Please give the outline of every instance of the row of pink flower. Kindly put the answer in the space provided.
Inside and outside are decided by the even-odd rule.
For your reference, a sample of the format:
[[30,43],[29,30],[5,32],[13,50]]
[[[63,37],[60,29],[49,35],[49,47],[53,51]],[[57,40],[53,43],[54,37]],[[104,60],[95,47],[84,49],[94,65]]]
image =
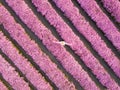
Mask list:
[[6,37],[5,39],[5,37],[1,32],[0,34],[0,38],[1,36],[0,43],[0,48],[12,61],[22,72],[30,81],[37,89],[48,89],[52,90],[52,89],[49,84],[45,81],[41,74],[39,74],[37,70],[35,70],[32,66],[27,60],[28,59],[25,59],[21,54],[20,55],[18,51],[12,44],[9,40],[8,41]]
[[120,33],[116,27],[115,26],[105,14],[100,8],[96,2],[95,0],[83,0],[85,1],[81,0],[78,0],[78,1],[83,9],[84,9],[93,20],[94,21],[95,21],[98,27],[104,32],[106,37],[110,40],[117,49],[120,50]]
[[[3,24],[4,28],[8,31],[13,39],[17,41],[20,46],[25,50],[27,54],[29,54],[40,67],[46,74],[51,80],[52,81],[56,84],[59,89],[64,90],[69,90],[73,89],[73,90],[75,89],[74,85],[70,82],[68,80],[62,72],[57,68],[56,64],[55,64],[50,60],[46,54],[44,54],[36,43],[32,40],[30,38],[26,33],[24,29],[17,23],[16,23],[14,19],[10,14],[5,8],[4,6],[0,6],[0,17],[1,15],[0,19],[1,19],[0,23]],[[31,69],[27,67],[30,65],[29,64],[29,63],[25,61],[23,62],[25,63],[21,62],[22,59],[26,60],[24,58],[19,55],[15,55],[17,59],[13,62],[17,62],[15,63],[20,66],[17,67],[21,68],[21,69],[25,74],[26,72],[32,70],[32,71],[30,72],[34,73],[32,74],[37,73]],[[37,77],[33,76],[30,78],[30,76],[29,75],[25,75],[30,79],[31,79],[31,80],[32,84],[36,85],[36,87],[44,88],[44,89],[48,87],[50,90],[51,88],[51,87],[45,84],[47,83],[43,82],[45,83],[39,82],[42,80],[38,81],[33,81],[37,79]],[[16,53],[15,48],[11,47],[10,49],[9,46],[5,50],[5,48],[1,46],[1,50],[2,48],[4,52],[5,53],[13,60],[15,60],[15,57],[13,56],[11,56],[10,51],[14,53]],[[40,84],[42,85],[37,85]],[[9,54],[8,52],[9,50]],[[19,59],[20,56],[20,60]],[[26,70],[24,69],[26,69],[28,70]],[[29,72],[27,72],[29,73],[31,73]],[[29,69],[31,70],[29,70],[28,69]],[[36,84],[37,83],[39,84]]]
[[[9,6],[11,6],[16,13],[27,26],[42,40],[44,45],[54,54],[61,63],[66,70],[73,75],[74,78],[79,81],[79,82],[84,88],[85,89],[89,90],[90,89],[98,90],[97,86],[94,83],[89,77],[87,74],[68,52],[64,49],[64,47],[58,44],[55,44],[54,41],[57,42],[59,42],[58,41],[46,27],[42,25],[42,24],[34,14],[25,3],[24,1],[15,0],[13,4],[13,1],[11,0],[6,0],[7,3],[8,1]],[[117,89],[118,87],[118,85],[112,80],[110,76],[100,64],[97,60],[87,49],[82,42],[72,31],[59,16],[50,5],[47,0],[46,1],[38,0],[35,1],[33,0],[33,3],[38,7],[38,11],[40,11],[46,18],[56,29],[63,39],[68,43],[70,43],[70,47],[83,59],[86,64],[93,72],[95,74],[102,84],[108,88]],[[38,60],[44,59],[46,60],[46,59],[45,55],[41,57],[40,56],[42,52],[40,52],[39,47],[25,35],[24,36],[25,32],[21,31],[23,29],[19,27],[21,26],[13,26],[15,25],[13,21],[14,20],[10,20],[10,21],[4,18],[5,16],[1,19],[3,19],[3,24],[6,29],[11,35],[25,50],[34,60],[37,60],[36,62],[40,65],[41,69],[46,72],[48,68],[52,68],[55,66],[51,66],[52,63],[48,63],[50,66],[43,65],[38,62]],[[93,30],[92,34],[96,36],[97,39],[95,40],[99,39],[100,43],[99,41],[95,46],[95,43],[91,36],[91,39],[87,38],[91,42],[93,43],[93,47],[98,51],[101,56],[104,56],[105,60],[109,60],[109,64],[119,75],[118,69],[114,68],[116,66],[118,66],[119,62],[117,58],[115,56],[111,51],[104,43],[98,35]],[[58,7],[66,13],[73,23],[75,23],[76,27],[78,27],[78,31],[79,30],[82,28],[75,22],[78,22],[76,16],[71,14],[75,11],[74,10],[73,8],[72,10],[66,6],[69,5],[72,9],[72,2],[66,0],[66,5],[63,4],[62,0],[57,1]],[[69,85],[66,81],[60,80],[60,73],[57,73],[58,76],[54,77],[53,77],[48,73],[51,71],[53,72],[53,69],[52,69],[47,73],[48,77],[61,89],[74,89],[74,85]],[[101,49],[97,47],[97,45],[101,46],[106,49],[109,53],[109,55],[107,55],[104,53],[102,53]],[[86,23],[81,25],[85,26],[83,28],[87,25],[90,27],[88,23],[82,18],[83,22],[80,23]],[[11,27],[19,30],[18,31],[16,30],[13,34],[13,29],[12,31]],[[79,32],[83,32],[82,34],[87,37],[87,35],[82,31]],[[109,59],[113,57],[114,61],[110,61]],[[12,21],[13,24],[11,25],[10,26],[8,22],[12,23],[10,22]],[[59,78],[59,83],[55,80]],[[93,29],[91,27],[89,30],[90,33],[90,29]],[[73,19],[72,15],[73,16],[75,17]],[[114,66],[113,63],[116,63]],[[109,56],[112,55],[112,57]],[[67,12],[70,11],[72,12]],[[60,6],[59,4],[60,2]]]
[[[112,49],[109,49],[101,38],[90,25],[85,19],[79,12],[78,8],[77,8],[72,4],[71,0],[66,0],[66,3],[64,4],[62,4],[62,0],[57,1],[53,0],[57,3],[56,4],[64,13],[71,21],[80,33],[82,33],[88,41],[92,44],[93,48],[97,51],[102,58],[104,58],[104,59],[109,65],[118,76],[120,77],[120,62],[119,60],[111,50]],[[66,4],[67,2],[68,4],[68,5]],[[40,9],[40,6],[39,7]],[[71,8],[68,8],[69,7]]]
[[[20,77],[13,67],[0,55],[0,72],[5,80],[9,83],[10,83],[10,85],[14,88],[12,89],[18,90],[22,90],[20,89],[25,90],[30,90],[30,89],[28,85],[29,84],[25,82],[22,77]],[[0,87],[1,90],[4,88]]]
[[110,12],[112,16],[115,16],[113,17],[117,20],[116,21],[120,23],[120,1],[118,0],[100,0],[102,1],[105,8]]
[[[90,68],[100,81],[103,85],[109,88],[116,88],[119,86],[115,85],[115,87],[113,84],[115,83],[111,78],[110,76],[100,64],[96,58],[86,49],[81,40],[78,39],[76,35],[74,35],[72,31],[67,25],[60,17],[51,6],[48,2],[47,0],[44,1],[40,0],[32,0],[33,4],[36,6],[38,11],[42,13],[50,23],[50,24],[54,26],[63,39],[67,42],[71,44],[70,47],[82,58],[86,65]],[[78,16],[75,11],[76,11],[75,7],[73,7],[73,5],[71,1],[69,0],[64,0],[66,1],[60,0],[56,0],[56,1],[54,0],[58,7],[65,12],[68,16],[72,18],[71,21],[76,22],[79,20],[77,17]],[[105,56],[106,54],[106,59],[109,60],[109,59],[112,61],[110,62],[111,61],[108,62],[112,64],[109,66],[112,66],[113,62],[110,58],[111,54],[113,56],[115,63],[116,61],[116,65],[119,64],[120,64],[119,60],[118,60],[112,52],[105,44],[95,32],[90,31],[91,28],[89,28],[89,32],[91,32],[96,35],[94,36],[98,38],[100,42],[96,42],[99,46],[101,45],[109,52],[108,56],[106,53],[101,54]],[[84,28],[87,23],[88,26],[88,23],[84,20],[83,19],[82,15],[80,18],[82,17],[82,22],[81,22],[82,24],[84,21],[83,27],[81,24],[81,28]],[[95,46],[95,42],[94,40],[90,40],[93,41],[95,48],[101,52],[101,48],[100,50],[99,47]],[[85,33],[86,33],[84,29],[84,34],[86,36],[88,35],[86,34]],[[51,49],[52,54],[53,53]],[[115,66],[114,69],[116,69]],[[111,86],[112,84],[114,86]],[[36,34],[37,36],[37,33]],[[78,43],[75,43],[76,42]],[[118,66],[119,68],[119,65]]]
[[[19,1],[19,3],[17,2],[19,0],[16,0],[15,2],[14,0],[14,4],[12,1],[8,1],[10,6],[11,4],[12,6],[12,8],[17,9],[15,10],[16,12],[24,22],[31,30],[36,31],[37,35],[38,33],[41,40],[42,39],[44,44],[48,47],[54,50],[54,54],[58,55],[60,56],[57,56],[58,59],[66,70],[74,76],[74,78],[76,78],[81,84],[87,88],[90,88],[87,86],[92,86],[90,87],[96,89],[97,87],[93,81],[92,81],[88,75],[82,68],[74,59],[67,51],[66,53],[66,50],[60,45],[53,43],[54,40],[56,40],[49,31],[49,29],[48,31],[37,18],[31,10],[25,3],[24,1]],[[60,86],[58,85],[64,85],[66,86],[62,86],[62,87],[66,87],[70,84],[66,85],[67,84],[66,82],[65,84],[63,80],[60,80],[55,83],[59,88]],[[51,65],[52,66],[44,65],[47,67],[44,69],[49,68],[54,66],[50,64],[52,63],[47,63]],[[56,76],[53,77],[56,79],[58,79],[58,77]],[[25,48],[22,46],[25,50],[27,48]],[[50,79],[53,81],[54,81],[54,79]],[[34,51],[36,51],[35,49],[34,47]],[[40,53],[35,54],[37,55]],[[21,42],[19,41],[18,41],[19,43]],[[36,60],[38,57],[36,59],[36,57],[35,55]],[[41,58],[40,55],[39,57]],[[60,74],[59,72],[58,75]],[[13,3],[14,5],[12,5]],[[21,10],[20,8],[21,6]],[[50,76],[49,74],[48,76]],[[15,8],[14,6],[15,5]],[[25,8],[22,8],[23,7]],[[27,40],[28,42],[28,39]],[[33,48],[33,45],[32,46]]]
[[[59,45],[56,44],[52,41],[55,41],[55,39],[51,33],[50,34],[49,30],[47,30],[35,16],[32,11],[30,12],[30,10],[26,4],[22,4],[24,3],[18,5],[18,6],[22,8],[24,5],[24,10],[18,8],[17,9],[17,4],[16,7],[12,7],[13,5],[12,6],[10,2],[7,3],[13,8],[16,13],[23,21],[33,32],[35,32],[36,35],[41,39],[42,39],[43,42],[46,46],[57,58],[58,59],[62,61],[60,61],[67,70],[69,72],[78,80],[83,87],[87,89],[87,88],[91,89],[87,86],[93,87],[89,85],[89,82],[87,82],[81,83],[82,82],[80,79],[80,78],[82,74],[80,74],[77,72],[76,71],[82,72],[81,71],[81,67],[79,67],[78,63],[75,62],[75,61],[71,55],[68,55],[68,54],[64,48]],[[103,73],[103,70],[106,75],[106,72],[100,65],[99,63],[99,65],[101,69]],[[28,12],[29,10],[29,13],[25,14],[24,12]],[[81,78],[84,79],[84,77],[87,77],[85,76]],[[62,24],[61,22],[61,26],[63,26]],[[68,59],[67,61],[66,63],[66,59]],[[23,18],[27,17],[26,18],[26,19]],[[58,21],[57,18],[56,21]],[[51,23],[53,23],[52,20]],[[65,24],[64,27],[66,27]],[[72,62],[73,64],[73,65],[71,64]],[[93,64],[96,65],[96,64],[97,63]],[[68,64],[68,66],[65,65]],[[73,69],[74,71],[74,72],[72,71]],[[109,75],[108,78],[110,78]],[[52,12],[51,15],[52,17]],[[68,32],[66,33],[69,34]],[[88,60],[87,58],[86,61]],[[69,36],[71,35],[67,35]],[[91,65],[90,63],[89,65]],[[80,44],[79,45],[80,47]],[[94,88],[95,90],[95,87]]]

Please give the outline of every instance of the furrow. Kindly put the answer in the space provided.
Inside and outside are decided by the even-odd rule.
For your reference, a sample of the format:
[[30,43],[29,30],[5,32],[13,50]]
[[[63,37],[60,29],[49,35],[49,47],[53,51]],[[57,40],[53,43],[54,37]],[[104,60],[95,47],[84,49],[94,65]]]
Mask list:
[[40,89],[47,89],[52,90],[52,88],[44,79],[40,73],[38,73],[38,71],[34,69],[32,65],[29,63],[27,59],[26,59],[20,54],[19,53],[17,50],[12,44],[9,40],[7,40],[3,34],[4,33],[0,33],[0,39],[1,37],[0,42],[0,47],[3,52],[14,62],[12,63],[16,63],[15,64],[23,73],[28,79],[29,80],[30,80],[35,87],[39,90]]
[[67,7],[62,7],[61,5],[61,9],[68,18],[72,21],[74,25],[80,33],[82,33],[88,41],[92,44],[93,48],[97,51],[102,58],[104,58],[104,59],[109,65],[118,76],[120,77],[120,71],[119,73],[120,67],[120,62],[119,60],[111,50],[112,49],[109,49],[101,38],[89,24],[85,19],[79,12],[79,11],[69,0],[66,2],[70,2],[71,4],[68,5],[72,8],[69,8],[69,10],[66,4],[65,6]]
[[90,1],[92,0],[83,0],[85,1],[81,0],[78,0],[78,1],[81,6],[88,14],[93,20],[94,21],[95,21],[98,27],[103,31],[105,35],[113,44],[119,51],[120,49],[120,41],[119,43],[120,39],[120,32],[118,30],[110,20],[105,14],[104,12],[103,14],[103,12],[94,0]]
[[[55,29],[60,33],[61,37],[65,40],[70,44],[71,44],[70,47],[74,50],[76,50],[76,52],[80,57],[81,55],[81,57],[89,68],[91,68],[94,74],[98,76],[97,77],[103,85],[107,86],[108,88],[112,86],[109,85],[113,85],[114,82],[115,84],[115,82],[105,70],[100,64],[94,56],[85,48],[83,44],[74,34],[73,32],[72,34],[72,31],[62,20],[55,11],[51,8],[49,3],[47,3],[47,0],[43,2],[41,1],[43,0],[36,1],[32,0],[35,5],[37,5],[38,9],[38,11],[42,13],[51,24],[52,25],[57,28]],[[60,3],[61,7],[60,5],[60,8],[63,8],[66,4],[67,10],[68,8],[67,6],[70,6],[69,1],[66,1],[64,6],[64,2],[63,4],[62,1],[58,0],[60,1],[57,0],[56,3]],[[96,72],[95,68],[97,67],[98,68],[98,72]],[[115,88],[118,88],[118,86],[116,83],[114,89]],[[101,75],[98,73],[101,72]],[[39,7],[40,2],[41,4]],[[111,81],[110,82],[110,83],[107,82]],[[109,79],[104,79],[107,78]],[[105,84],[107,83],[108,85]],[[94,66],[91,66],[92,65]]]
[[[67,90],[68,89],[75,90],[75,89],[74,85],[70,82],[68,80],[65,76],[57,67],[48,57],[48,56],[45,55],[47,54],[44,54],[36,43],[32,40],[30,38],[26,33],[22,27],[17,23],[15,21],[8,11],[3,7],[1,7],[1,8],[0,12],[1,11],[0,15],[1,17],[1,21],[6,30],[10,33],[11,37],[13,37],[22,47],[26,52],[26,53],[30,55],[40,67],[52,81],[56,84],[59,89],[63,89]],[[20,5],[23,4],[24,4],[24,1],[20,1],[17,0],[15,1],[14,2],[14,3],[11,4],[15,4],[16,1],[17,2],[15,6],[18,4],[19,4],[18,8],[20,9]],[[21,11],[23,8],[25,13],[27,14],[24,15],[27,15],[29,11],[27,13],[26,11],[24,7],[22,8],[21,6]],[[30,19],[29,17],[26,18]],[[19,3],[20,2],[21,2],[21,4]],[[12,2],[11,0],[10,2]],[[30,21],[32,21],[31,19]]]
[[120,23],[120,4],[119,0],[109,0],[111,1],[107,0],[100,0],[102,1],[104,6],[108,11],[109,12],[110,12],[112,16],[116,19],[116,21]]
[[0,79],[0,90],[8,90],[8,88],[4,85],[2,81]]
[[[13,90],[12,86],[4,79],[1,73],[0,74],[0,79],[3,83],[8,89],[9,90]],[[2,56],[1,53],[0,55]],[[6,60],[6,59],[5,58],[5,60]]]
[[12,89],[18,90],[22,90],[20,89],[25,90],[30,90],[30,89],[27,82],[24,81],[23,78],[19,76],[17,72],[14,70],[16,69],[11,66],[10,65],[8,62],[6,62],[4,58],[0,55],[0,72],[6,81],[10,83],[10,85],[14,88]]

